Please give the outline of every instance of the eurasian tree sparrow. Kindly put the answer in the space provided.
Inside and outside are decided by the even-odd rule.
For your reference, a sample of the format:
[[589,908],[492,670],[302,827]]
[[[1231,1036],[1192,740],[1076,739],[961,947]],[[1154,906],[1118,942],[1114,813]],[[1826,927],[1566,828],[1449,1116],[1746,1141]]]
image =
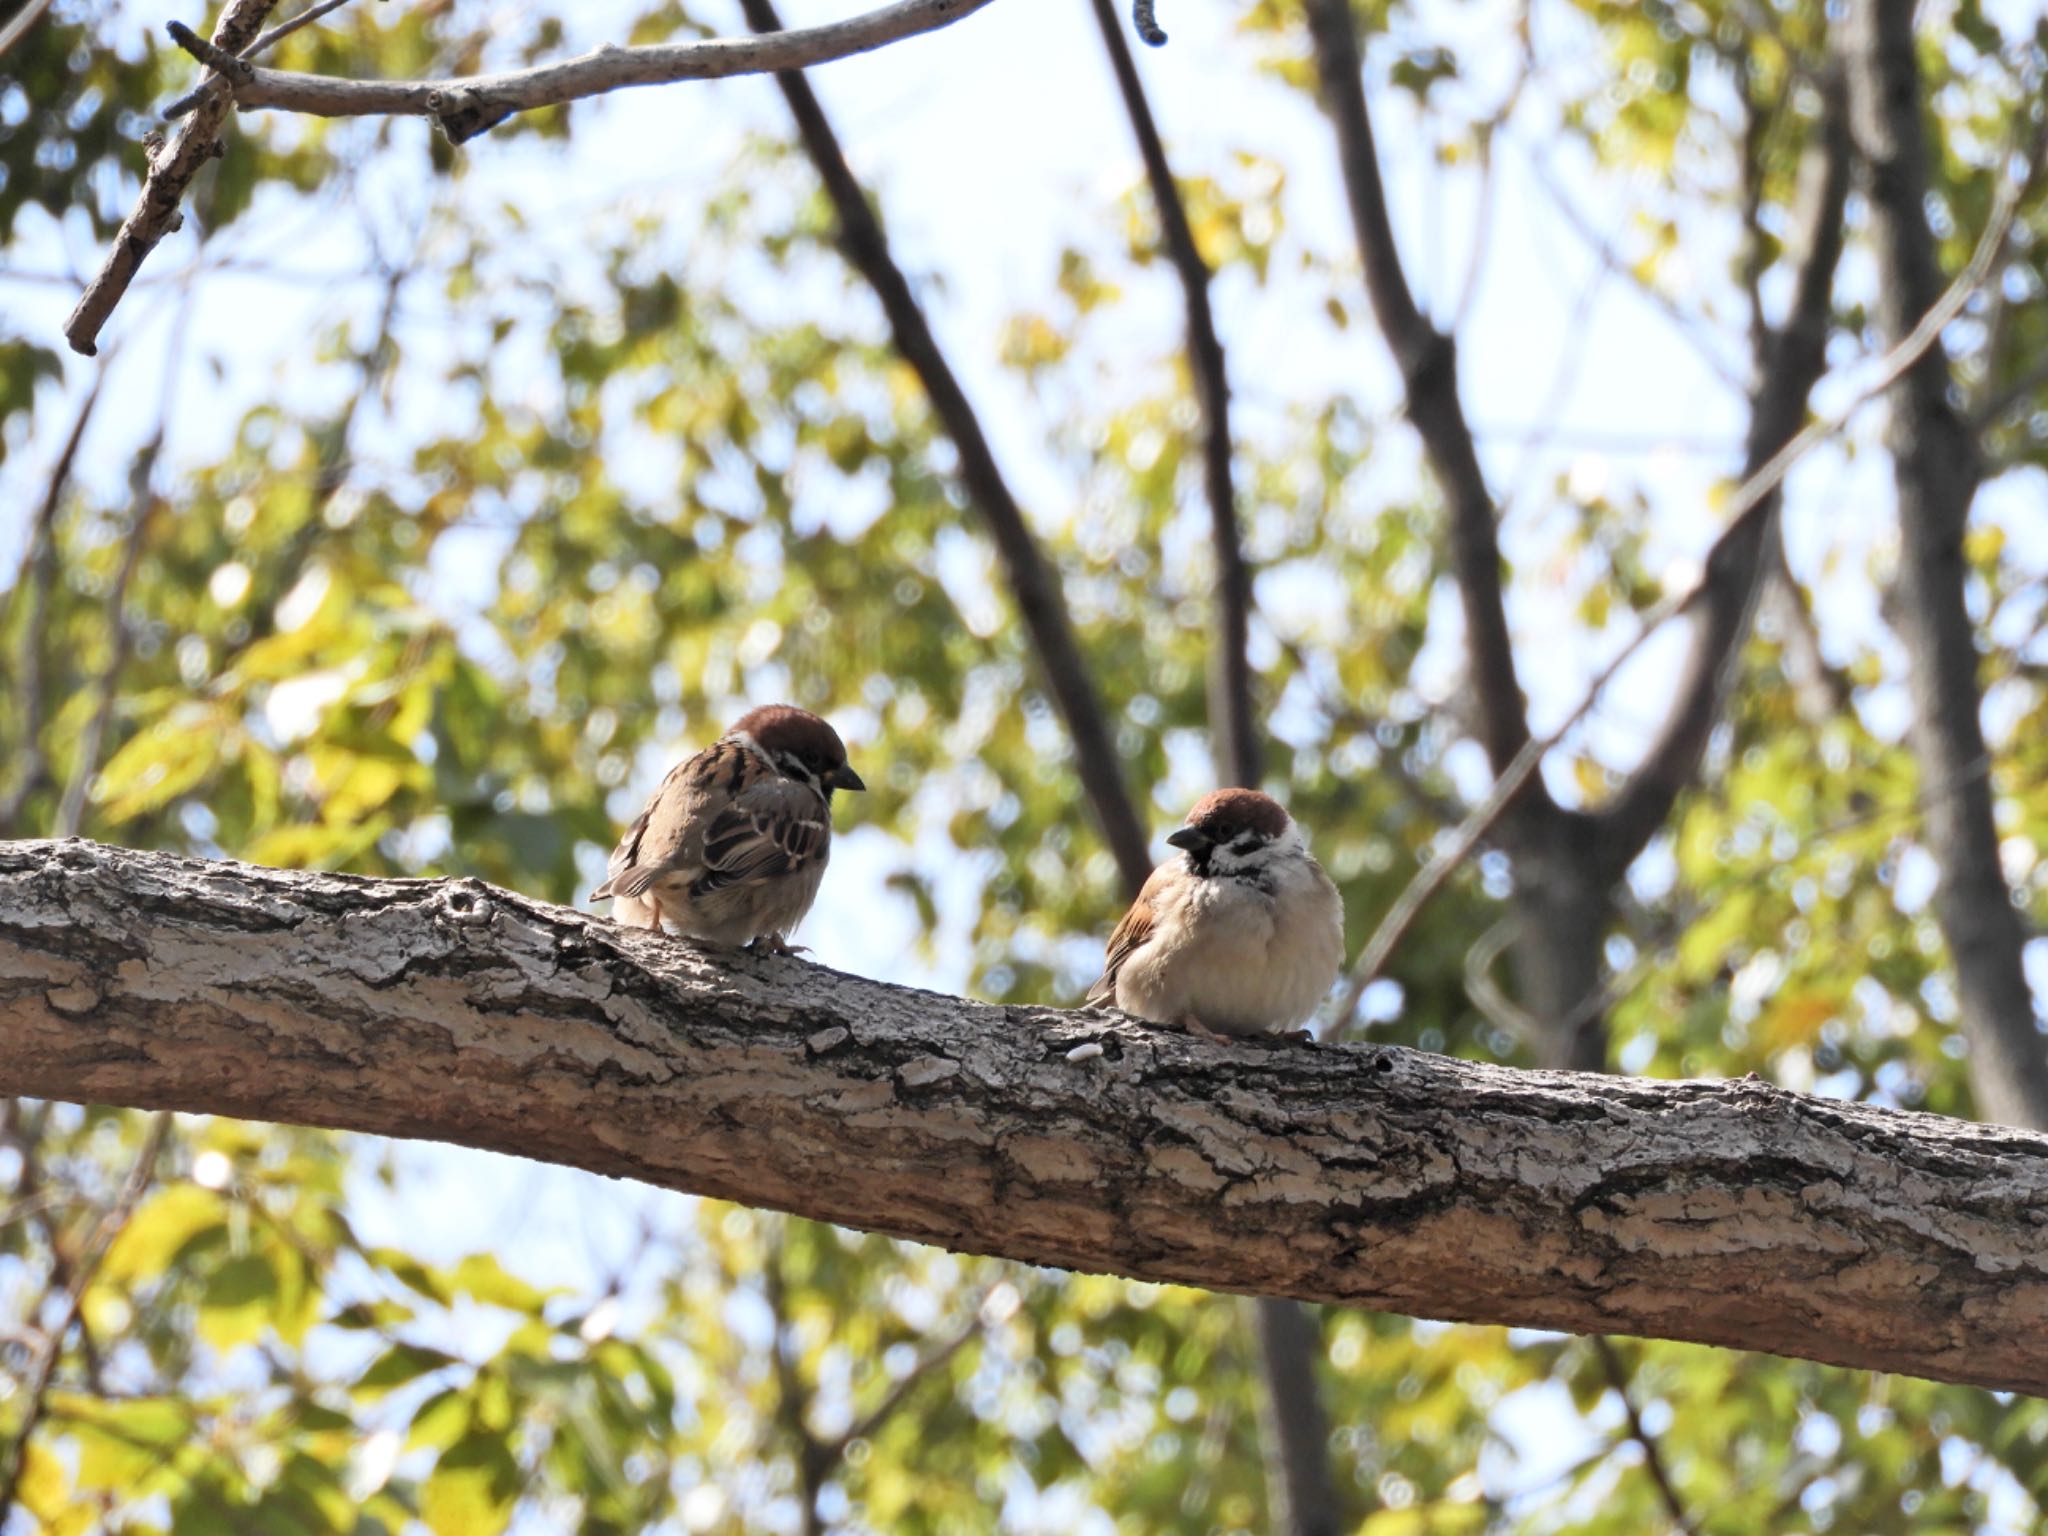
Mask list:
[[746,943],[778,953],[791,952],[785,940],[814,902],[829,855],[832,791],[866,788],[847,761],[843,741],[826,721],[800,708],[777,704],[750,710],[715,744],[671,769],[608,860],[608,877],[590,899],[612,898],[614,918],[624,925],[661,929],[664,920],[681,933],[723,945]]
[[1166,840],[1184,853],[1155,869],[1109,941],[1103,974],[1087,995],[1089,1005],[1108,1003],[1142,1019],[1185,1026],[1211,1036],[1275,1035],[1306,1020],[1333,985],[1343,958],[1343,907],[1338,890],[1307,848],[1303,835],[1276,801],[1256,791],[1231,787],[1198,800],[1183,825]]

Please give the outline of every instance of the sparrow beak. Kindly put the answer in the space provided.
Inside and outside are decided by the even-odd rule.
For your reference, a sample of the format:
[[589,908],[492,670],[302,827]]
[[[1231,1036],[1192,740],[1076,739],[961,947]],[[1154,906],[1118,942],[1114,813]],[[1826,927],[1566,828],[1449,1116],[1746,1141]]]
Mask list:
[[1211,846],[1212,840],[1204,830],[1189,826],[1183,826],[1169,835],[1166,840],[1169,845],[1191,852],[1200,850]]
[[826,781],[828,786],[835,789],[850,791],[864,791],[866,787],[863,781],[849,764],[841,764]]

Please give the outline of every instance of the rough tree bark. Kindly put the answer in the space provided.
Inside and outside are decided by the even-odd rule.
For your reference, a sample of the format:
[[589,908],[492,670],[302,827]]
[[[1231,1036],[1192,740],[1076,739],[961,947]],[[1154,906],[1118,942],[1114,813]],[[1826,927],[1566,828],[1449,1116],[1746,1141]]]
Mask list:
[[1758,1082],[1664,1083],[1497,1068],[1393,1048],[1218,1045],[1100,1013],[989,1006],[837,974],[798,960],[716,953],[468,881],[379,880],[193,860],[67,841],[0,844],[0,1093],[248,1116],[479,1146],[1024,1261],[1471,1321],[1679,1338],[2048,1395],[2048,1136],[1793,1095]]
[[[1987,747],[1980,719],[1979,655],[1966,603],[1965,525],[1982,473],[1974,438],[1952,399],[1948,353],[1938,339],[1890,391],[1887,440],[1894,466],[1902,550],[1889,609],[1908,653],[1914,715],[1910,735],[1920,766],[1927,846],[1939,870],[1933,906],[1954,964],[1978,1107],[1987,1118],[2048,1129],[2048,1054],[2023,969],[2024,924],[2010,897],[1999,856]],[[1841,46],[1850,93],[1852,130],[1867,184],[1877,284],[1874,306],[1879,333],[1891,345],[1910,331],[1945,286],[1926,214],[1929,185],[1911,0],[1856,0],[1842,29]]]

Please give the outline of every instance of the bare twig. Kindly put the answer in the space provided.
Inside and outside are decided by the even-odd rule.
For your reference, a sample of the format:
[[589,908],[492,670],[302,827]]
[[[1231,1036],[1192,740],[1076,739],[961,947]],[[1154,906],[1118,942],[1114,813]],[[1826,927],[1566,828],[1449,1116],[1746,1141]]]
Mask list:
[[[216,94],[201,105],[168,146],[152,148],[146,180],[136,204],[121,226],[98,272],[65,322],[64,333],[73,350],[88,356],[95,354],[100,332],[145,259],[164,236],[183,226],[181,202],[190,184],[207,162],[220,153],[220,133],[232,104],[225,94]],[[277,0],[228,0],[210,41],[228,53],[236,53],[253,38]]]
[[786,1222],[775,1222],[773,1238],[762,1271],[763,1292],[776,1326],[769,1350],[776,1384],[775,1422],[791,1444],[798,1474],[801,1536],[822,1536],[823,1526],[817,1505],[830,1464],[806,1422],[809,1401],[790,1351],[793,1322],[788,1306],[784,1265]]
[[863,53],[951,25],[989,4],[992,0],[898,0],[894,3],[843,21],[750,38],[720,38],[634,47],[605,46],[574,59],[494,74],[421,81],[368,81],[256,68],[247,80],[232,84],[233,103],[242,109],[272,108],[326,117],[406,115],[433,117],[455,143],[471,138],[518,112],[567,103],[625,88],[801,69]]
[[1642,1450],[1646,1467],[1671,1519],[1673,1528],[1683,1536],[1695,1536],[1697,1527],[1678,1492],[1667,1465],[1658,1439],[1648,1431],[1630,1392],[1631,1373],[1611,1341],[1602,1335],[1591,1340],[1611,1386],[1621,1401],[1629,1427],[1630,1436]]
[[[842,253],[875,292],[889,324],[896,349],[918,376],[941,426],[956,447],[964,487],[983,518],[1005,568],[1008,583],[1074,747],[1078,774],[1127,890],[1134,895],[1152,869],[1148,831],[1124,780],[1122,765],[1055,572],[1044,557],[1003,474],[974,409],[950,367],[902,271],[892,256],[881,222],[852,173],[823,108],[801,73],[784,71],[776,76],[808,155],[836,212]],[[748,24],[764,34],[778,31],[781,24],[770,0],[742,0]]]
[[1686,309],[1664,291],[1641,278],[1634,267],[1585,219],[1542,156],[1525,146],[1524,156],[1537,184],[1565,224],[1570,227],[1604,269],[1630,283],[1631,287],[1676,328],[1696,353],[1726,386],[1738,390],[1745,388],[1741,370],[1728,362],[1713,344],[1701,316]]
[[29,1444],[39,1423],[65,1339],[79,1318],[84,1298],[114,1238],[126,1226],[151,1179],[174,1117],[170,1111],[160,1111],[151,1118],[142,1146],[112,1206],[101,1219],[73,1268],[69,1284],[64,1287],[61,1313],[31,1361],[24,1378],[24,1408],[0,1477],[0,1529],[6,1526],[17,1492]]
[[1219,778],[1225,783],[1255,787],[1261,779],[1261,748],[1247,645],[1252,598],[1250,573],[1242,548],[1234,492],[1228,382],[1225,353],[1216,328],[1209,295],[1211,273],[1198,248],[1133,56],[1125,43],[1112,0],[1090,0],[1141,155],[1167,255],[1179,279],[1184,298],[1189,366],[1202,421],[1203,485],[1210,509],[1215,578],[1215,640],[1210,649],[1210,725]]
[[28,0],[24,7],[0,29],[0,56],[4,56],[34,25],[49,7],[51,0]]
[[878,1402],[841,1434],[820,1443],[822,1451],[836,1463],[855,1440],[871,1440],[922,1383],[942,1369],[966,1347],[981,1336],[987,1324],[985,1310],[996,1288],[992,1285],[977,1297],[966,1318],[949,1336],[919,1356]]
[[138,456],[130,478],[131,513],[119,565],[104,605],[109,651],[96,683],[97,701],[80,737],[75,759],[52,826],[55,837],[70,837],[78,834],[91,781],[98,770],[104,737],[119,698],[119,678],[132,648],[133,633],[124,613],[127,595],[145,547],[159,500],[151,481],[165,441],[162,424]]
[[[350,0],[318,0],[297,15],[269,29],[231,58],[238,63],[259,57],[288,36],[346,4]],[[164,109],[162,115],[167,120],[174,120],[191,112],[211,93],[221,88],[218,77],[210,74],[199,86]],[[194,51],[180,33],[187,30],[174,23],[171,34],[189,51]],[[245,78],[242,70],[230,70],[230,74],[236,79]]]
[[1848,680],[1828,663],[1822,649],[1817,625],[1800,585],[1787,564],[1782,538],[1771,541],[1764,599],[1767,619],[1777,627],[1782,669],[1792,687],[1795,706],[1806,723],[1816,726],[1840,717],[1850,706],[1852,697]]
[[0,837],[16,834],[16,823],[27,801],[48,773],[48,757],[41,744],[43,696],[42,665],[47,604],[56,568],[55,520],[84,436],[100,398],[107,371],[104,361],[86,394],[51,471],[45,494],[32,521],[22,575],[8,607],[18,601],[25,604],[18,642],[15,694],[20,702],[21,715],[17,780],[0,806]]
[[1637,633],[1600,671],[1569,715],[1547,736],[1530,739],[1499,776],[1486,798],[1470,813],[1390,908],[1356,962],[1338,1005],[1318,1032],[1326,1038],[1347,1025],[1364,993],[1413,924],[1425,904],[1440,890],[1532,777],[1545,755],[1585,717],[1611,680],[1657,629],[1697,601],[1713,580],[1718,552],[1774,506],[1772,495],[1795,464],[1820,443],[1840,433],[1863,406],[1883,395],[1913,367],[1986,279],[2017,207],[2012,184],[2006,183],[1969,264],[1905,337],[1877,361],[1873,377],[1840,413],[1810,422],[1737,489],[1727,507],[1730,521],[1710,551],[1697,581],[1670,593],[1643,613]]
[[1156,20],[1156,0],[1132,0],[1132,18],[1134,29],[1145,43],[1154,47],[1163,46],[1168,40],[1168,36],[1159,26]]
[[[1766,552],[1777,545],[1777,493],[1767,494],[1741,534],[1726,533],[1717,541],[1694,608],[1691,638],[1665,718],[1642,761],[1601,812],[1600,850],[1606,876],[1616,880],[1666,821],[1682,789],[1695,779],[1740,660],[1767,569]],[[1791,246],[1798,253],[1793,296],[1783,319],[1776,327],[1759,324],[1744,477],[1753,476],[1793,437],[1806,417],[1810,392],[1825,370],[1833,284],[1843,242],[1843,211],[1850,179],[1851,155],[1845,106],[1839,80],[1829,86],[1827,113],[1806,164]]]

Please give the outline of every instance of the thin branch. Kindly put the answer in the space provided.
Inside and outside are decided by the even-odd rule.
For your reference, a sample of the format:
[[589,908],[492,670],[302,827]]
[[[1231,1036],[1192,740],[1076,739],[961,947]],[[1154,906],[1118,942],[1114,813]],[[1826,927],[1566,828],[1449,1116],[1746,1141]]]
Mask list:
[[776,1384],[775,1421],[792,1446],[798,1477],[798,1495],[801,1536],[822,1536],[824,1527],[817,1507],[829,1466],[823,1448],[806,1424],[809,1400],[790,1352],[793,1321],[788,1307],[784,1265],[786,1223],[777,1221],[762,1270],[763,1291],[776,1327],[769,1349]]
[[0,1529],[5,1527],[14,1504],[29,1445],[39,1423],[65,1338],[79,1318],[84,1297],[114,1239],[126,1225],[151,1180],[174,1116],[161,1110],[150,1121],[142,1146],[114,1202],[101,1219],[80,1256],[64,1291],[59,1320],[49,1331],[24,1376],[24,1407],[0,1477]]
[[1768,620],[1776,627],[1782,668],[1792,687],[1795,706],[1808,725],[1821,725],[1844,715],[1853,704],[1850,683],[1840,671],[1828,663],[1822,648],[1818,627],[1803,590],[1787,564],[1782,537],[1771,541],[1764,599]]
[[[1994,418],[1998,410],[1998,399],[2004,393],[1993,388],[2001,356],[2006,348],[2011,308],[2004,283],[1990,283],[1987,288],[1986,312],[1983,317],[1982,372],[1976,389],[1967,396],[1963,414],[1971,421],[1984,422]],[[2027,155],[2025,172],[2016,200],[2022,207],[2039,182],[2045,161],[2039,153]],[[2044,128],[2048,128],[2048,119],[2044,119]],[[2027,109],[2024,103],[2020,109],[2024,113]]]
[[1795,464],[1820,443],[1838,435],[1861,408],[1886,393],[1924,355],[1985,280],[2016,209],[2012,184],[2006,183],[1993,209],[1992,217],[1966,268],[1905,337],[1878,360],[1868,384],[1836,416],[1811,421],[1735,491],[1728,505],[1729,522],[1708,555],[1698,580],[1672,592],[1643,612],[1637,633],[1594,678],[1577,705],[1549,735],[1530,739],[1499,776],[1486,798],[1468,815],[1388,910],[1354,967],[1338,1005],[1319,1029],[1319,1037],[1328,1038],[1349,1025],[1361,998],[1430,899],[1442,888],[1534,775],[1543,758],[1589,713],[1610,681],[1659,628],[1697,602],[1714,579],[1719,551],[1775,506],[1772,495]]
[[720,38],[634,47],[604,46],[574,59],[493,74],[420,81],[368,81],[257,68],[229,88],[236,107],[270,108],[326,117],[414,115],[434,118],[453,142],[461,143],[519,112],[564,104],[626,88],[801,69],[847,58],[949,26],[989,4],[992,0],[898,0],[893,4],[842,21],[751,38]]
[[108,370],[104,360],[87,392],[50,473],[45,492],[32,521],[22,575],[9,602],[10,614],[16,602],[25,604],[17,645],[15,696],[20,701],[21,719],[17,746],[18,774],[14,787],[0,803],[0,835],[11,835],[27,801],[48,775],[48,758],[41,744],[43,693],[42,666],[48,598],[56,573],[55,517],[70,480],[80,446],[98,403]]
[[[221,153],[220,135],[232,103],[224,93],[215,93],[200,106],[168,145],[145,140],[150,166],[136,204],[122,224],[99,269],[64,324],[64,334],[72,349],[88,357],[96,353],[98,336],[142,264],[157,243],[183,225],[182,199],[194,179],[207,162]],[[227,0],[211,40],[214,45],[233,54],[254,38],[277,0]]]
[[99,769],[103,740],[119,698],[119,678],[128,661],[134,639],[125,611],[128,592],[144,551],[159,502],[152,480],[165,441],[162,422],[138,456],[130,476],[131,516],[123,542],[121,560],[103,606],[109,650],[96,682],[97,701],[79,739],[71,772],[53,822],[54,836],[67,837],[78,834],[91,781]]
[[0,56],[4,56],[35,24],[49,7],[51,0],[27,0],[22,9],[0,29]]
[[1261,780],[1261,737],[1254,705],[1248,642],[1253,585],[1241,542],[1234,489],[1227,366],[1210,301],[1211,273],[1198,248],[1154,118],[1112,0],[1090,0],[1139,149],[1166,253],[1179,279],[1184,300],[1189,368],[1201,417],[1201,457],[1215,564],[1215,640],[1210,648],[1209,722],[1220,781],[1255,788]]
[[1481,702],[1479,732],[1495,772],[1503,771],[1528,742],[1528,725],[1504,609],[1495,510],[1458,392],[1455,345],[1418,308],[1404,272],[1388,212],[1363,86],[1362,67],[1349,0],[1307,0],[1306,10],[1324,106],[1336,129],[1342,174],[1372,307],[1402,380],[1407,408],[1448,503],[1450,550],[1465,613],[1474,684]]
[[[21,1113],[21,1100],[8,1100],[5,1115],[0,1117],[0,1142],[13,1141],[21,1165],[15,1184],[16,1205],[0,1220],[0,1226],[26,1215],[33,1215],[50,1252],[50,1278],[56,1290],[69,1288],[76,1268],[65,1247],[64,1235],[52,1208],[65,1200],[62,1192],[48,1188],[43,1181],[41,1142],[51,1120],[47,1103],[32,1120]],[[80,1347],[90,1382],[99,1389],[103,1363],[100,1350],[83,1317],[79,1321]]]
[[820,1443],[822,1450],[836,1462],[843,1457],[848,1446],[857,1440],[871,1440],[901,1407],[922,1382],[946,1367],[965,1347],[982,1336],[986,1325],[985,1310],[996,1287],[990,1287],[977,1297],[965,1321],[941,1343],[921,1354],[875,1406],[839,1435]]
[[[259,57],[288,36],[346,4],[350,0],[317,0],[299,14],[269,29],[239,52],[226,56],[237,63]],[[225,73],[237,79],[247,78],[241,69],[229,69],[209,76],[190,92],[164,109],[162,115],[165,120],[174,120],[191,112],[212,92],[221,88],[218,73]],[[169,28],[173,37],[189,52],[196,52],[189,41],[189,30],[176,23],[170,23]]]
[[[850,170],[838,140],[814,92],[800,72],[776,75],[807,153],[836,212],[842,253],[878,296],[897,351],[919,377],[939,423],[956,448],[964,489],[982,516],[1004,566],[1010,589],[1073,745],[1078,775],[1127,890],[1134,895],[1152,869],[1149,833],[1124,780],[1121,760],[1076,636],[1056,571],[1047,562],[998,464],[975,411],[945,357],[907,279],[891,253],[881,222]],[[748,24],[766,35],[778,32],[781,24],[770,0],[742,0]]]
[[1746,386],[1742,371],[1719,354],[1703,317],[1684,308],[1668,294],[1640,276],[1635,269],[1588,221],[1574,204],[1547,163],[1534,150],[1524,146],[1524,156],[1539,189],[1543,191],[1560,218],[1589,249],[1602,269],[1628,281],[1632,289],[1669,321],[1713,373],[1730,389],[1741,390]]
[[1697,1528],[1669,1472],[1659,1440],[1648,1431],[1630,1392],[1631,1374],[1611,1341],[1605,1337],[1597,1337],[1592,1341],[1611,1386],[1621,1401],[1629,1427],[1630,1436],[1642,1450],[1646,1467],[1671,1519],[1673,1528],[1683,1536],[1696,1536]]
[[[1766,551],[1776,544],[1777,491],[1763,498],[1740,534],[1717,539],[1692,616],[1690,644],[1674,686],[1667,716],[1638,767],[1598,815],[1600,854],[1606,876],[1616,880],[1666,822],[1679,795],[1696,777],[1741,657],[1766,570]],[[1837,81],[1830,88],[1820,138],[1808,156],[1791,245],[1798,253],[1793,296],[1783,321],[1759,331],[1744,478],[1753,477],[1792,438],[1807,417],[1810,393],[1825,371],[1834,276],[1843,244],[1843,211],[1850,181],[1851,153],[1843,94]]]

